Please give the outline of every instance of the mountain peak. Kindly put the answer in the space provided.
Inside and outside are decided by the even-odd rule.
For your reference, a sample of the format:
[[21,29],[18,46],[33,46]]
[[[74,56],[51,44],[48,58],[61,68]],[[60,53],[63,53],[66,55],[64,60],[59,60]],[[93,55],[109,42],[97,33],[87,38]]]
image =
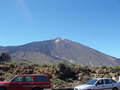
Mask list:
[[62,38],[58,37],[55,39],[55,43],[60,43],[58,42],[65,40]]

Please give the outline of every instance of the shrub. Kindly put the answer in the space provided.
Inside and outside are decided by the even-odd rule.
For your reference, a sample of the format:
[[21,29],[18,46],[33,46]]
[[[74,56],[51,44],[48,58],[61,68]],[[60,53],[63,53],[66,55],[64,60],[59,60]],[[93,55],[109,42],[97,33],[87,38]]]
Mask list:
[[2,62],[6,61],[9,62],[7,61],[11,61],[11,56],[7,53],[2,53],[0,57],[0,61],[4,61]]
[[62,79],[63,80],[68,81],[69,77],[70,78],[74,80],[76,79],[76,77],[75,73],[72,69],[70,65],[63,63],[59,63],[58,66],[57,74],[58,78]]

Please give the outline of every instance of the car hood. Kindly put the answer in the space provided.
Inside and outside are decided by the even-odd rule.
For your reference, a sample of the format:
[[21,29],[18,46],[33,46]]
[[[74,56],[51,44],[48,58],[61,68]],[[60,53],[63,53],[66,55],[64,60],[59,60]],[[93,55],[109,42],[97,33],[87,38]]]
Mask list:
[[0,82],[0,84],[9,84],[9,82]]
[[92,85],[84,84],[83,85],[79,85],[74,88],[81,89],[88,89],[92,87]]

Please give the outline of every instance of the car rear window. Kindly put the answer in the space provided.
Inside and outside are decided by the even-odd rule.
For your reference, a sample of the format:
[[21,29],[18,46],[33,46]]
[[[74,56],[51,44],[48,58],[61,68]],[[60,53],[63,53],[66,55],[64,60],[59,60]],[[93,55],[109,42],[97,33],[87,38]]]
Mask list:
[[117,83],[117,82],[111,79],[112,84],[113,83]]
[[33,77],[31,76],[25,76],[24,79],[25,82],[32,82],[33,81]]
[[35,76],[36,81],[40,82],[44,82],[48,81],[48,78],[44,76]]

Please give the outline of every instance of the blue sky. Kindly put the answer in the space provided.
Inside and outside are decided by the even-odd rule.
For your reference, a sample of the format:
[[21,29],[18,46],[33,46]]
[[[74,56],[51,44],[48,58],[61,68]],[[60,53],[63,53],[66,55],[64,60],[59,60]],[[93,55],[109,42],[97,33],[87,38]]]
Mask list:
[[57,37],[60,37],[76,41],[83,44],[98,50],[109,55],[117,57],[120,57],[120,36],[119,38],[120,32],[120,0],[0,0],[0,45],[2,46],[15,45],[19,45],[34,41],[41,41],[46,40],[53,39]]

